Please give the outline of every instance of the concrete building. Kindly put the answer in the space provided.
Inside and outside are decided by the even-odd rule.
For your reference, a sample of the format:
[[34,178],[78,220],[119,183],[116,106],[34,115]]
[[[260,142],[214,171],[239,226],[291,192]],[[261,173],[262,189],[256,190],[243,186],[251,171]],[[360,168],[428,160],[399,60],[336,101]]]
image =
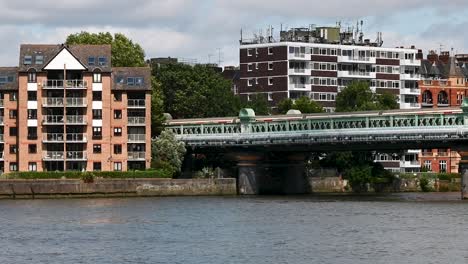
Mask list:
[[[422,78],[419,82],[421,93],[419,100],[421,104],[422,108],[436,108],[461,107],[463,100],[468,94],[468,63],[466,59],[468,55],[462,54],[453,56],[448,52],[443,52],[440,54],[434,51],[430,51],[427,57],[422,63],[420,71]],[[450,149],[424,149],[421,154],[421,166],[429,171],[438,172],[452,172],[457,173],[460,156],[457,152]]]
[[0,149],[2,156],[0,162],[0,170],[4,172],[21,171],[55,171],[70,170],[91,171],[95,170],[112,171],[122,171],[148,168],[150,164],[151,146],[150,130],[151,100],[150,68],[145,67],[125,68],[111,68],[111,45],[20,45],[19,67],[0,68],[0,119]]
[[334,27],[325,28],[321,27],[310,29],[293,29],[281,32],[281,41],[274,41],[272,36],[240,41],[240,81],[237,93],[244,99],[248,101],[253,94],[265,94],[272,107],[282,100],[287,98],[296,99],[302,96],[307,96],[318,102],[329,112],[333,112],[335,108],[335,99],[337,94],[353,81],[359,80],[368,81],[373,92],[380,93],[385,91],[399,96],[401,109],[416,109],[420,107],[418,100],[419,92],[417,84],[420,78],[418,72],[420,65],[418,58],[419,51],[413,47],[408,49],[402,48],[388,48],[382,47],[381,34],[376,43],[362,38],[362,33],[356,34],[360,37],[353,37],[353,33],[341,32]]

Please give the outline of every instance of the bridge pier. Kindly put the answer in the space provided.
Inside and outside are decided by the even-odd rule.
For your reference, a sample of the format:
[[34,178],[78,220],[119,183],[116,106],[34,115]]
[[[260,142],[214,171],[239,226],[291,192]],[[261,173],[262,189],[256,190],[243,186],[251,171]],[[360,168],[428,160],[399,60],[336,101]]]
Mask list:
[[283,194],[305,194],[309,192],[309,184],[308,179],[306,173],[306,165],[305,163],[306,159],[306,155],[302,153],[296,153],[287,155],[284,159],[284,165],[286,165],[282,168],[283,186]]
[[254,195],[259,194],[260,190],[260,183],[261,179],[264,175],[264,168],[261,163],[264,159],[264,153],[248,152],[244,153],[236,153],[234,156],[237,162],[238,172],[238,193],[242,195]]
[[460,152],[462,159],[459,164],[459,172],[461,175],[461,196],[462,200],[468,200],[468,152]]

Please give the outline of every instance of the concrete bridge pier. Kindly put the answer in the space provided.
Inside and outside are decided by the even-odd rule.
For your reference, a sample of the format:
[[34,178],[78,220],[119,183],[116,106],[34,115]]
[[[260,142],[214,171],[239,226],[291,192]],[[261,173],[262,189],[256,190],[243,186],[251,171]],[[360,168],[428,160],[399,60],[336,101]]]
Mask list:
[[262,166],[262,162],[264,159],[264,154],[255,152],[234,153],[234,157],[237,162],[238,172],[238,193],[242,195],[254,195],[259,194],[260,190],[260,183],[261,179],[264,175],[264,167]]
[[282,170],[283,182],[283,194],[305,194],[309,192],[309,184],[308,179],[306,173],[306,155],[301,153],[288,154],[284,159],[284,166]]
[[461,175],[461,196],[462,200],[468,200],[468,151],[464,151],[460,152],[462,159],[459,164],[459,172]]

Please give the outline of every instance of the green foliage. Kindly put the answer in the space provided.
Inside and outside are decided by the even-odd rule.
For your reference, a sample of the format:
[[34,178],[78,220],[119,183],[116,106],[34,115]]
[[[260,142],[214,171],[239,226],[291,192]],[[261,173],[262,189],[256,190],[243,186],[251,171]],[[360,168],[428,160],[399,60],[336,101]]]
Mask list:
[[281,101],[278,105],[278,111],[282,114],[286,114],[289,110],[293,109],[298,110],[305,114],[308,113],[319,113],[324,112],[323,107],[313,100],[306,96],[303,96],[298,99],[294,102],[290,99],[285,99]]
[[238,98],[231,92],[231,81],[225,79],[211,68],[206,66],[200,65],[193,66],[181,64],[168,64],[160,66],[153,65],[153,73],[160,85],[162,94],[164,98],[164,111],[171,114],[173,118],[201,118],[223,116],[236,116],[241,106]]
[[91,183],[96,178],[114,178],[118,179],[123,178],[171,178],[173,174],[168,174],[168,172],[160,169],[155,170],[141,171],[128,171],[124,172],[120,171],[105,171],[83,172],[74,171],[60,172],[20,172],[8,173],[6,176],[7,179],[59,179],[63,178],[70,179],[81,179],[86,182],[92,180]]
[[112,67],[132,67],[145,66],[145,55],[144,51],[140,45],[134,42],[130,39],[121,33],[117,33],[112,36],[110,32],[91,33],[83,31],[82,32],[69,35],[66,40],[66,44],[72,45],[75,44],[86,44],[99,45],[106,44],[111,45],[112,55]]
[[183,158],[186,152],[185,144],[177,140],[173,132],[164,130],[159,137],[152,141],[152,154],[153,164],[163,164],[163,166],[159,166],[167,170],[171,170],[176,173],[180,172],[182,166]]
[[369,87],[369,83],[364,81],[357,81],[352,83],[337,95],[336,100],[336,112],[350,112],[357,111],[380,110],[398,109],[397,97],[393,95],[388,93],[384,93],[380,95],[375,94],[371,91]]
[[371,183],[372,181],[372,166],[368,165],[360,165],[358,166],[354,166],[346,171],[346,176],[351,186],[353,191],[358,193],[363,192],[367,192],[368,190],[366,185]]
[[432,189],[429,184],[429,179],[425,177],[421,177],[419,184],[422,191],[424,192],[428,192],[432,191]]
[[437,176],[438,179],[441,180],[452,181],[452,179],[462,178],[461,177],[461,175],[457,173],[438,173]]
[[245,102],[242,104],[242,108],[252,108],[255,112],[256,115],[269,115],[270,113],[270,109],[268,105],[268,101],[266,95],[262,94],[255,94],[250,96],[250,101]]
[[165,121],[164,112],[164,96],[161,85],[153,76],[151,82],[152,86],[152,90],[151,111],[151,135],[153,138],[160,134],[163,129],[163,125]]
[[211,179],[215,177],[215,170],[213,168],[209,167],[204,167],[201,171],[197,171],[194,175],[193,178],[204,179]]

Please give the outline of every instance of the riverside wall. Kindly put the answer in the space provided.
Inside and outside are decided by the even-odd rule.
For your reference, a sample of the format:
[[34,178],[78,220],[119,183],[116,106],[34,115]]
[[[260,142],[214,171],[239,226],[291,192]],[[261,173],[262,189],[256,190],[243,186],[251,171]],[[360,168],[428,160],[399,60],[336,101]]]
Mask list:
[[90,183],[84,182],[78,179],[55,179],[33,180],[0,180],[0,198],[43,198],[66,197],[107,197],[130,196],[198,196],[221,195],[236,195],[236,179],[227,179],[97,179]]

